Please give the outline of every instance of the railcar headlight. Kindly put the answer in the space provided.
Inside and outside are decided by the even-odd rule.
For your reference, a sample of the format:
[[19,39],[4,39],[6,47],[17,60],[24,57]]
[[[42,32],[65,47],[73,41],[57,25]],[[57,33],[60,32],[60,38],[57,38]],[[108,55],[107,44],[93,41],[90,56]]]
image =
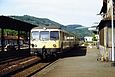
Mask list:
[[53,44],[53,47],[56,47],[56,44]]
[[34,47],[34,44],[31,44],[32,47]]

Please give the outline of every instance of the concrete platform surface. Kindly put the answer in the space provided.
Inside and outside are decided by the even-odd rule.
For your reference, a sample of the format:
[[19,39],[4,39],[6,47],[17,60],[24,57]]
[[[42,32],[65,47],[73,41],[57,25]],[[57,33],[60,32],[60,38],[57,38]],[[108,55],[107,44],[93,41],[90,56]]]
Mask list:
[[[86,50],[86,55],[80,56],[76,55],[78,56],[73,55],[75,56],[67,56],[60,59],[59,59],[53,63],[51,64],[47,67],[41,71],[32,76],[33,77],[115,77],[115,67],[111,67],[111,63],[109,62],[103,62],[97,61],[97,57],[98,49],[95,48],[97,47],[87,47]],[[70,52],[74,54],[76,53],[78,53],[76,52],[80,50],[74,50],[74,53],[72,52]]]

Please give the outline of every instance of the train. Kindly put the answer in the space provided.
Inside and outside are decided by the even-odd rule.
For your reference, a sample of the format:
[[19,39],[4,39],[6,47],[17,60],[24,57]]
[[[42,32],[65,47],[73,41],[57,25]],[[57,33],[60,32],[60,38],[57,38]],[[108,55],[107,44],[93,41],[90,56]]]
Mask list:
[[52,56],[52,55],[56,57],[57,55],[58,54],[59,54],[75,46],[79,43],[78,38],[79,37],[77,37],[73,34],[65,30],[62,30],[61,28],[49,26],[45,26],[47,27],[36,27],[31,30],[31,43],[30,41],[31,45],[31,52],[29,52],[33,55],[41,55],[43,59],[47,59],[48,56]]

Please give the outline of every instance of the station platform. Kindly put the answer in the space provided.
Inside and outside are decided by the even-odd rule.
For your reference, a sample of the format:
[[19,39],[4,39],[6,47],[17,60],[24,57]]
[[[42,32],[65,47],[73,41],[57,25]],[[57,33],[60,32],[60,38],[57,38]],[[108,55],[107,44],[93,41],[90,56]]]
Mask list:
[[57,60],[48,66],[44,69],[37,73],[32,76],[33,77],[115,77],[115,67],[113,67],[111,66],[111,62],[105,62],[97,61],[97,59],[98,55],[97,55],[99,51],[100,50],[96,49],[96,47],[86,47],[86,54],[84,55],[75,55],[75,53],[79,52],[77,51],[81,52],[78,50],[71,51],[71,56],[68,52],[69,56],[65,56]]

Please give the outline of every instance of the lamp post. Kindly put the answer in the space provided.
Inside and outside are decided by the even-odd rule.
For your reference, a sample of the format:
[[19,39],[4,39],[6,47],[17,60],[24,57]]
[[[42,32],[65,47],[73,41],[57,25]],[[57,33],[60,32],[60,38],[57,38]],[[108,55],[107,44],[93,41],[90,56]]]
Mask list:
[[112,60],[113,64],[111,65],[115,66],[115,56],[114,53],[115,55],[114,50],[114,26],[113,13],[113,0],[111,0],[111,21],[112,33]]

